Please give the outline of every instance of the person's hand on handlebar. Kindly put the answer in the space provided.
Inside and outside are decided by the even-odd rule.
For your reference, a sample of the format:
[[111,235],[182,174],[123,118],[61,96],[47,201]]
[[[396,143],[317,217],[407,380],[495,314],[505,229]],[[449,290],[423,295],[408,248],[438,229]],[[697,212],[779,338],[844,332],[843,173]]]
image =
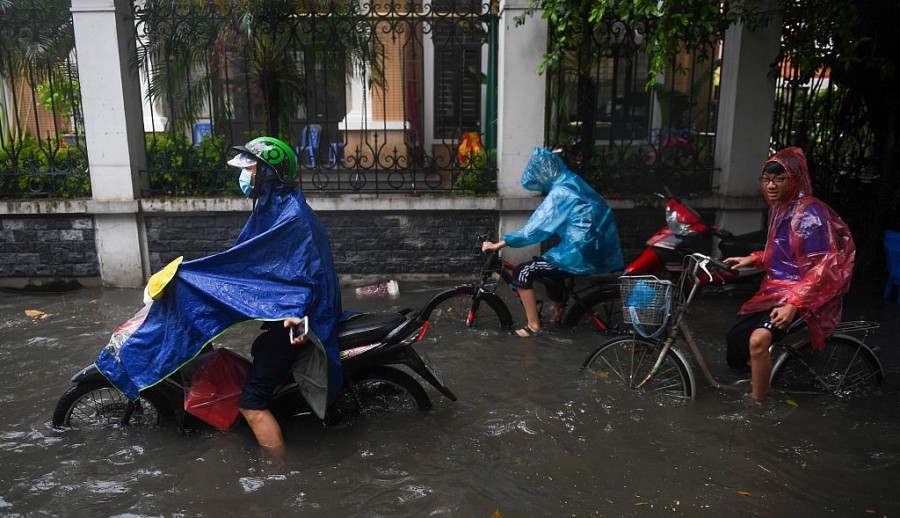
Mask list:
[[755,261],[754,256],[745,256],[743,257],[730,257],[723,259],[723,263],[724,262],[733,268],[737,268],[750,267],[754,265]]
[[487,252],[492,251],[496,252],[507,246],[505,241],[501,241],[496,243],[489,241],[483,241],[481,248],[482,252]]

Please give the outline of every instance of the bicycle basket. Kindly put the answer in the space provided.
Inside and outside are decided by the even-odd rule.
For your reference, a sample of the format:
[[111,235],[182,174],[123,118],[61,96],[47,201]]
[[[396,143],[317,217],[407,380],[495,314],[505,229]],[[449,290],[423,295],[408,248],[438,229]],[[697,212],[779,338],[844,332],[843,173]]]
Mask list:
[[672,282],[660,280],[654,276],[627,276],[620,278],[624,322],[632,325],[638,333],[645,337],[654,338],[660,334],[665,328],[670,310]]

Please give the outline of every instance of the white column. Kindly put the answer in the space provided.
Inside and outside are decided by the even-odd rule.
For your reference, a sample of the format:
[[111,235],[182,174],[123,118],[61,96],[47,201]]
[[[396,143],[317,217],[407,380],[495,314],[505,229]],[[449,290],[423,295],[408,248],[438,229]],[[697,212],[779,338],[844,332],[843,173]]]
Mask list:
[[71,0],[84,117],[85,133],[94,204],[113,208],[107,212],[95,215],[96,246],[100,265],[101,282],[106,286],[141,287],[145,277],[142,267],[137,198],[145,184],[138,171],[146,164],[139,75],[133,61],[135,50],[132,4],[127,0]]
[[[502,0],[500,13],[502,28],[499,39],[498,80],[499,87],[498,114],[498,192],[502,199],[500,217],[500,234],[518,230],[541,200],[535,193],[524,190],[520,185],[521,174],[535,147],[543,145],[546,77],[538,74],[538,68],[547,49],[547,22],[540,17],[540,10],[527,19],[523,25],[516,26],[515,17],[521,15],[530,2],[526,0]],[[519,262],[539,254],[539,245],[504,251],[504,258],[514,262]]]
[[[730,198],[747,198],[746,202],[738,203],[753,207],[762,199],[758,179],[762,165],[769,154],[769,142],[773,118],[775,81],[769,74],[769,68],[778,54],[781,26],[781,18],[772,20],[768,26],[752,31],[741,25],[733,26],[726,31],[724,46],[715,155],[715,161],[720,169],[718,180],[720,193]],[[762,212],[758,209],[721,212],[717,224],[737,234],[760,229],[763,223]]]

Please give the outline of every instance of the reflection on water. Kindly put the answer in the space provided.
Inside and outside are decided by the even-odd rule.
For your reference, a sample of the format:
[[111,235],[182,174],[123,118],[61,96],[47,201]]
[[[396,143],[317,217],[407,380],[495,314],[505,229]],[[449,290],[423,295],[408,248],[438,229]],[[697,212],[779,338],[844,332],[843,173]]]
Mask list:
[[[138,309],[138,290],[83,290],[63,295],[0,295],[0,374],[6,381],[0,399],[0,516],[154,516],[166,515],[445,516],[553,516],[742,515],[781,516],[818,514],[892,516],[900,513],[898,397],[896,390],[848,401],[776,396],[764,405],[753,405],[743,393],[716,391],[702,384],[696,400],[674,409],[648,396],[599,385],[578,366],[601,340],[590,332],[553,329],[527,341],[498,332],[433,329],[419,346],[441,370],[460,401],[451,402],[429,388],[435,407],[427,416],[359,418],[328,429],[309,417],[285,424],[288,455],[278,462],[259,451],[246,425],[227,433],[204,430],[184,435],[167,426],[148,430],[53,431],[46,424],[71,375],[93,360],[113,329]],[[697,312],[706,316],[698,337],[716,371],[723,370],[723,347],[718,341],[741,299],[720,295],[700,301]],[[345,307],[364,310],[420,304],[435,291],[428,286],[403,286],[398,300],[357,300],[346,290]],[[243,353],[256,328],[248,327],[225,338],[226,345]],[[884,339],[885,353],[896,359],[896,344]],[[46,317],[25,317],[25,309],[39,309]]]

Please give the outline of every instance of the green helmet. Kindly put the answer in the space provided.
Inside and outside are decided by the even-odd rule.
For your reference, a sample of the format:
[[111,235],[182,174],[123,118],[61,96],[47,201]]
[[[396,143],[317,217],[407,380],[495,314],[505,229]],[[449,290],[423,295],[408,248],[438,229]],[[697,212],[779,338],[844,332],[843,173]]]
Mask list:
[[295,154],[291,148],[284,142],[276,138],[264,136],[253,139],[244,146],[234,146],[233,149],[246,153],[252,154],[269,165],[273,168],[280,181],[288,184],[292,183],[297,172],[297,159]]

